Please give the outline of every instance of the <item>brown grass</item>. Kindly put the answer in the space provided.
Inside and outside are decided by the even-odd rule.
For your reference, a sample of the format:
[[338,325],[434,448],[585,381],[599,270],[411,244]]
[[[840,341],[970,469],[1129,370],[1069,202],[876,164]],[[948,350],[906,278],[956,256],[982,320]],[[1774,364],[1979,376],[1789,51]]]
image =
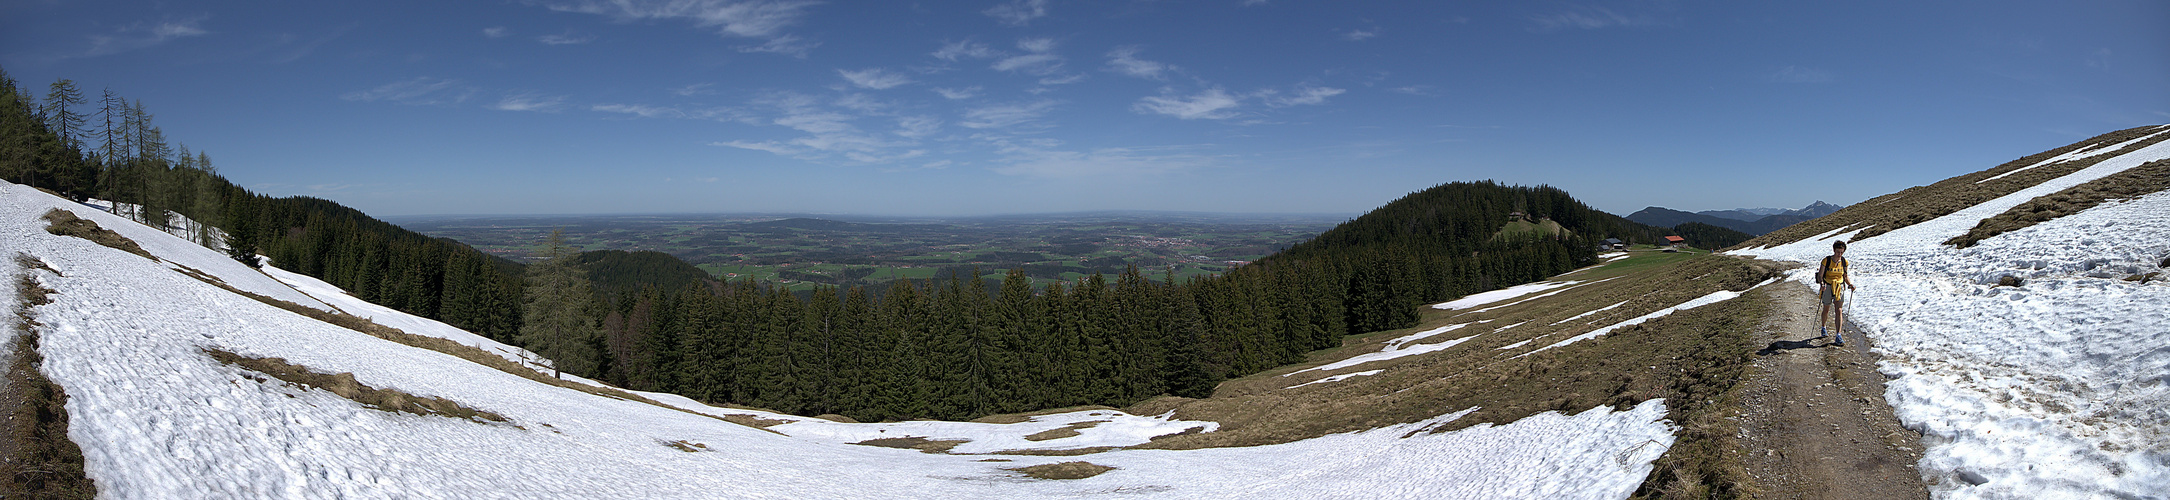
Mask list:
[[92,221],[80,218],[70,211],[54,208],[45,213],[41,218],[48,221],[47,231],[52,234],[77,237],[154,260],[158,260],[130,239],[108,229],[102,228]]
[[[474,409],[440,397],[420,397],[395,389],[380,389],[358,382],[351,372],[329,373],[318,372],[301,365],[288,362],[281,358],[263,358],[246,356],[213,348],[206,348],[203,352],[222,363],[238,367],[275,378],[293,387],[323,390],[380,411],[430,416],[440,416],[479,422],[507,422],[507,418],[492,412]],[[268,383],[267,378],[249,377],[260,383]]]
[[863,441],[849,444],[904,449],[914,449],[924,453],[941,454],[946,454],[955,447],[970,441],[965,439],[943,440],[931,440],[925,437],[911,436],[912,437],[882,438]]
[[691,453],[706,451],[712,451],[706,444],[681,440],[664,442],[666,446],[686,452]]
[[1117,468],[1080,461],[1030,466],[1021,468],[1005,469],[1019,472],[1029,477],[1048,480],[1061,480],[1082,479],[1092,477]]
[[[1731,389],[1754,349],[1748,332],[1767,310],[1764,301],[1737,299],[1686,311],[1589,340],[1516,359],[1517,354],[1722,289],[1741,290],[1776,275],[1777,267],[1729,257],[1702,255],[1684,257],[1652,254],[1651,258],[1677,259],[1652,266],[1627,260],[1565,278],[1593,280],[1550,297],[1486,312],[1429,310],[1419,327],[1360,336],[1345,348],[1316,352],[1309,362],[1225,382],[1212,399],[1178,401],[1168,398],[1146,401],[1132,408],[1132,414],[1156,414],[1174,408],[1176,418],[1221,422],[1216,432],[1164,437],[1139,447],[1177,449],[1270,444],[1420,421],[1474,407],[1476,412],[1431,430],[1450,431],[1481,423],[1506,424],[1544,411],[1579,412],[1599,406],[1627,407],[1652,398],[1667,398],[1672,420],[1683,423]],[[1279,375],[1379,349],[1388,340],[1420,330],[1490,320],[1424,340],[1429,343],[1476,336],[1453,348],[1421,356],[1285,377]],[[1286,387],[1336,374],[1384,368],[1381,374],[1291,389]],[[1622,306],[1571,321],[1574,316],[1625,301]],[[1531,342],[1512,350],[1498,349],[1525,340]],[[1620,278],[1599,283],[1593,281],[1610,276]]]
[[1029,441],[1041,441],[1073,437],[1081,435],[1080,430],[1094,427],[1107,421],[1087,421],[1072,423],[1062,427],[1031,434],[1023,438]]
[[1085,405],[1069,407],[1041,410],[1030,412],[1007,414],[990,415],[971,420],[971,422],[981,423],[1008,424],[1020,423],[1030,421],[1032,417],[1082,411],[1108,410],[1112,411],[1117,409],[1112,407],[1099,405]]
[[1918,186],[1858,203],[1826,216],[1787,227],[1744,242],[1731,248],[1751,248],[1781,245],[1835,230],[1854,228],[1862,229],[1854,238],[1865,238],[1952,213],[2085,168],[2104,160],[2170,139],[2170,133],[2120,149],[2082,159],[2040,166],[1987,182],[1977,182],[2038,163],[2056,156],[2084,148],[2107,147],[2163,130],[2161,126],[2145,126],[2113,132],[2009,162],[1990,169],[1950,178],[1925,186]]
[[30,274],[32,269],[51,270],[43,262],[25,254],[18,254],[15,259],[24,271],[16,283],[16,313],[10,326],[19,332],[13,339],[5,386],[0,388],[0,410],[4,410],[6,421],[0,427],[6,434],[0,438],[0,498],[94,498],[97,486],[84,472],[82,451],[67,435],[69,417],[66,407],[66,391],[41,373],[42,357],[38,351],[39,335],[32,308],[49,303],[54,290],[44,287]]
[[2111,200],[2127,199],[2170,189],[2170,160],[2157,160],[2099,179],[2027,201],[2000,214],[1983,220],[1968,232],[1943,243],[1966,249],[1984,239],[2085,210]]

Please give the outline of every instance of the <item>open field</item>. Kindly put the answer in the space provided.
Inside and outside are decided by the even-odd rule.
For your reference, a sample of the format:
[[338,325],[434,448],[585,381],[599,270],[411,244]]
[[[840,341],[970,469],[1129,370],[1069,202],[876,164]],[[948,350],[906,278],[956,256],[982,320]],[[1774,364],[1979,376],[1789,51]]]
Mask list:
[[564,229],[568,242],[587,250],[661,251],[679,257],[723,280],[750,278],[804,290],[823,285],[856,285],[945,276],[952,271],[998,278],[1008,269],[1023,268],[1037,285],[1058,280],[1074,280],[1096,273],[1114,275],[1133,265],[1156,281],[1173,272],[1177,280],[1220,272],[1307,239],[1345,219],[1338,215],[1249,215],[1113,212],[1103,213],[934,219],[912,219],[828,216],[821,218],[768,215],[658,215],[529,217],[417,217],[392,220],[402,226],[431,236],[453,238],[495,255],[525,261],[537,254],[538,244],[553,230]]

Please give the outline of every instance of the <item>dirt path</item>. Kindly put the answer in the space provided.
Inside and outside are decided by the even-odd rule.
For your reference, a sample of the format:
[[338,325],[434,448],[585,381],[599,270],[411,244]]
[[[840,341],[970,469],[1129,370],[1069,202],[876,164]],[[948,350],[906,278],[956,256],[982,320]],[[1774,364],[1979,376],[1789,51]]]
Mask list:
[[1820,306],[1813,291],[1797,283],[1781,283],[1771,291],[1777,308],[1756,330],[1767,346],[1758,352],[1754,374],[1744,382],[1742,437],[1749,456],[1744,461],[1763,499],[1848,499],[1927,498],[1927,492],[1915,465],[1922,458],[1917,434],[1902,428],[1884,397],[1883,377],[1875,371],[1872,338],[1849,331],[1845,347],[1830,345],[1831,337],[1817,339],[1817,313]]

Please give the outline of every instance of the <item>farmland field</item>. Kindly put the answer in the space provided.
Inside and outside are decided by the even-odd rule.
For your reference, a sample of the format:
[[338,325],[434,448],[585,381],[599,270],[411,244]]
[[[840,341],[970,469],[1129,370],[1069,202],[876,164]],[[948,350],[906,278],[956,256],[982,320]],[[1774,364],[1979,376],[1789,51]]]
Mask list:
[[1256,215],[1101,211],[1097,213],[957,218],[888,218],[841,216],[731,215],[482,216],[436,216],[393,218],[389,221],[424,234],[454,239],[501,257],[531,262],[550,231],[564,229],[568,242],[585,250],[659,251],[672,254],[724,280],[756,279],[798,290],[824,285],[860,285],[970,273],[997,278],[1008,270],[1022,268],[1039,285],[1058,280],[1071,281],[1096,273],[1114,275],[1133,265],[1157,281],[1173,271],[1177,280],[1221,272],[1309,238],[1347,219],[1341,215]]

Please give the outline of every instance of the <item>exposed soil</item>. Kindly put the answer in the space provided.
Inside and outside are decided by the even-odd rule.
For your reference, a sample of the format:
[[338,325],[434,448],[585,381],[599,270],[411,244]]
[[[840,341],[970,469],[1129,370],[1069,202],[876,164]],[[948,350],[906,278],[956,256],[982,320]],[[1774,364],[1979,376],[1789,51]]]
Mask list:
[[1927,498],[1927,492],[1916,466],[1922,456],[1917,434],[1902,427],[1884,397],[1884,378],[1876,371],[1872,340],[1849,325],[1844,347],[1833,344],[1834,337],[1818,338],[1817,314],[1820,306],[1814,293],[1802,284],[1788,282],[1773,285],[1771,293],[1776,306],[1755,332],[1768,344],[1758,352],[1753,375],[1743,382],[1741,435],[1746,465],[1760,498],[1803,499]]

